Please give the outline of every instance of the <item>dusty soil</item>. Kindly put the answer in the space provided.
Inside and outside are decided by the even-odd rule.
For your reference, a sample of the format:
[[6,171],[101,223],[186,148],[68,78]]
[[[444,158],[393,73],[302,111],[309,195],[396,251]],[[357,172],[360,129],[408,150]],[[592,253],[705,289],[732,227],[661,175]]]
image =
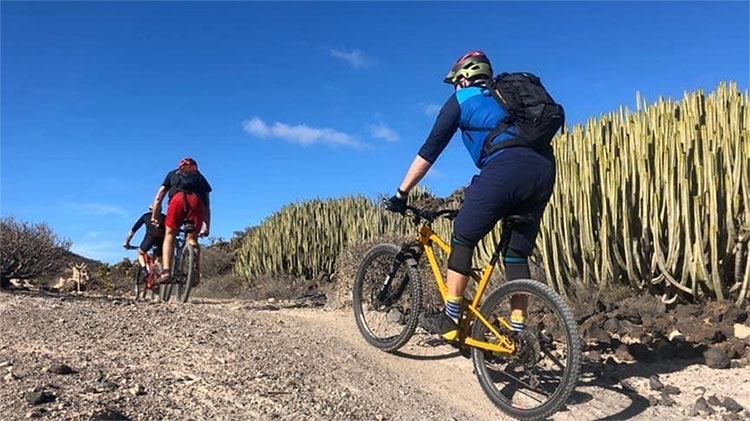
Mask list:
[[[386,354],[368,346],[360,335],[349,310],[325,311],[319,308],[301,308],[279,303],[194,299],[192,304],[136,303],[115,297],[59,295],[36,292],[0,292],[0,421],[33,418],[64,420],[116,419],[148,420],[159,419],[246,419],[489,420],[506,419],[485,396],[472,373],[471,362],[457,354],[452,347],[436,344],[433,337],[420,332],[398,354]],[[660,359],[650,362],[600,355],[591,347],[583,376],[568,406],[555,419],[587,420],[596,419],[682,420],[692,415],[706,419],[750,419],[750,367],[738,363],[727,369],[708,368],[700,358]],[[661,384],[678,388],[666,394],[653,390],[649,378],[656,375]]]

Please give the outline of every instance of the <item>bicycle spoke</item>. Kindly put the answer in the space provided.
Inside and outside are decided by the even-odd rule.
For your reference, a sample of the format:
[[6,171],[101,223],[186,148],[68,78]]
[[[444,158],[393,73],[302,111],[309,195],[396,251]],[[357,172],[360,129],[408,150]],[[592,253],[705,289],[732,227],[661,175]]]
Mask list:
[[[488,299],[482,310],[484,317],[495,321],[509,318],[512,311],[520,308],[525,314],[525,330],[521,332],[507,332],[498,321],[493,323],[499,335],[506,336],[515,344],[516,350],[511,356],[501,356],[475,350],[475,367],[483,388],[490,398],[505,411],[521,418],[527,417],[532,418],[548,416],[564,404],[574,387],[580,367],[580,344],[574,319],[569,311],[564,316],[560,309],[563,304],[547,288],[529,281],[513,281],[504,285]],[[474,334],[491,343],[499,341],[484,325],[476,324]],[[511,290],[514,285],[524,285],[524,290],[516,292]]]
[[381,349],[389,351],[394,350],[406,343],[415,330],[421,299],[421,291],[417,279],[410,279],[414,275],[409,267],[399,256],[399,249],[394,245],[378,245],[369,251],[357,273],[353,293],[353,305],[357,324],[364,337],[373,345]]

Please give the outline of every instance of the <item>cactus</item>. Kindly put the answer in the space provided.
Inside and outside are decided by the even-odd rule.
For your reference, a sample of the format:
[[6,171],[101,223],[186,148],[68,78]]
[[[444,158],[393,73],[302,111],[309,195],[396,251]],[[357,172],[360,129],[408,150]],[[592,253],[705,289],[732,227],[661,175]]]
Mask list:
[[706,293],[722,300],[731,291],[743,291],[736,296],[738,302],[745,299],[750,267],[744,268],[744,274],[731,274],[732,269],[742,270],[742,248],[737,246],[741,236],[750,230],[750,114],[747,91],[739,92],[735,83],[723,83],[708,96],[701,91],[684,95],[680,102],[660,98],[648,107],[638,94],[636,113],[622,109],[568,130],[554,139],[558,161],[558,182],[542,223],[542,230],[538,241],[549,283],[562,293],[568,284],[607,286],[621,281],[637,288],[672,294],[679,293],[695,296]]

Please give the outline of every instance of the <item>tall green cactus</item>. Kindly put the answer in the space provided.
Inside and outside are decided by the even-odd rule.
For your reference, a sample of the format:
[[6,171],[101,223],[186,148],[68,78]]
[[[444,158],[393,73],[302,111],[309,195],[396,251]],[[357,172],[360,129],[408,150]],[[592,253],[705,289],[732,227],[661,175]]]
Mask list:
[[739,92],[735,83],[721,83],[716,91],[707,96],[701,91],[685,95],[680,102],[661,99],[649,107],[638,96],[636,113],[621,109],[559,135],[555,142],[558,161],[558,182],[544,219],[538,244],[543,253],[549,282],[563,292],[568,283],[606,287],[614,282],[626,282],[637,288],[655,288],[672,294],[678,292],[691,295],[707,293],[721,299],[730,291],[737,292],[737,301],[745,299],[750,271],[750,264],[745,265],[744,274],[733,274],[735,260],[747,259],[737,252],[739,238],[750,229],[750,110],[748,106],[748,92]]

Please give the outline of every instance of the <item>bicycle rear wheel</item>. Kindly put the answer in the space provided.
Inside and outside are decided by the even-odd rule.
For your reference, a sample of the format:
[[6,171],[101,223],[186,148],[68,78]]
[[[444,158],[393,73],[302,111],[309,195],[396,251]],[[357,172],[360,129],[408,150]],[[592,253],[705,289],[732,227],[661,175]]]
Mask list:
[[419,274],[395,244],[380,244],[370,249],[365,255],[356,275],[353,287],[353,307],[356,323],[361,333],[370,345],[387,352],[395,351],[408,342],[416,328],[422,303],[422,285]]
[[183,248],[179,264],[175,272],[175,280],[178,282],[174,284],[175,292],[175,299],[181,303],[187,303],[194,279],[195,273],[195,252],[194,247],[188,244]]
[[[558,294],[546,285],[536,281],[523,279],[507,282],[492,293],[481,307],[480,312],[499,334],[512,340],[517,350],[511,355],[502,355],[476,348],[472,348],[472,358],[477,376],[482,388],[495,405],[507,414],[518,419],[535,420],[546,418],[560,409],[570,396],[579,378],[582,357],[580,332],[570,309]],[[526,297],[527,303],[525,315],[526,329],[524,333],[510,332],[500,320],[509,324],[511,310],[510,299],[514,297]],[[472,338],[489,342],[497,342],[497,339],[481,321],[475,319],[472,330]]]

